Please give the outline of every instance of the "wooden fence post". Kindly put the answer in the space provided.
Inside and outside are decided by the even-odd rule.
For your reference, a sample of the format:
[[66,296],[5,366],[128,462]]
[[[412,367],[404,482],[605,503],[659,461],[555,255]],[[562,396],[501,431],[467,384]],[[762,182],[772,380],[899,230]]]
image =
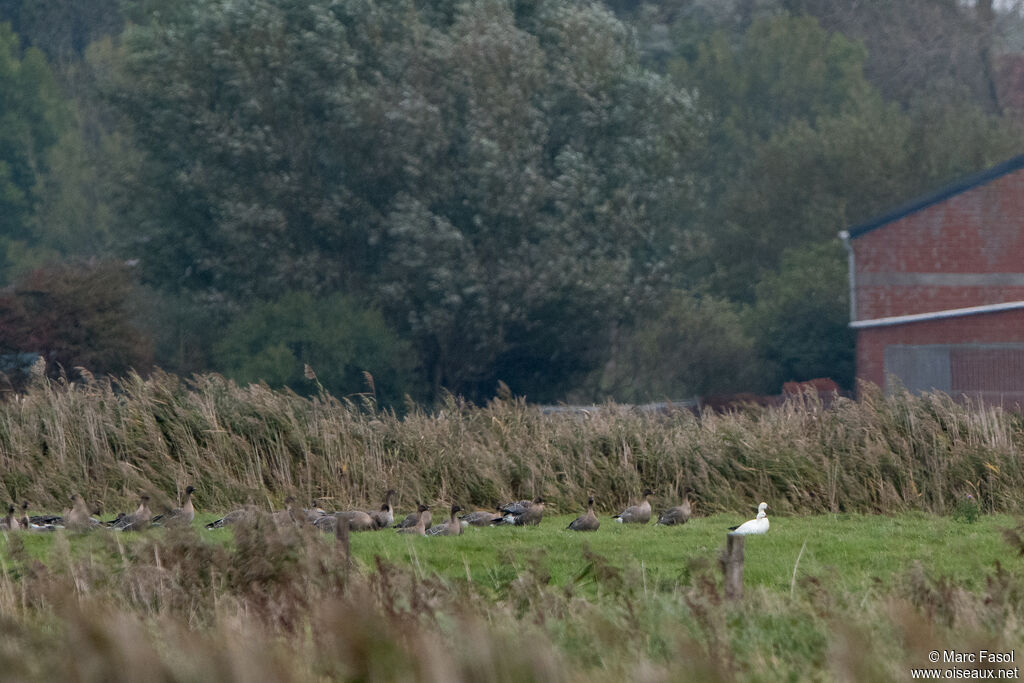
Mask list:
[[737,600],[742,598],[743,592],[743,579],[744,557],[745,536],[731,533],[727,535],[727,544],[726,549],[720,560],[724,578],[724,590],[726,598],[730,600]]
[[350,563],[350,539],[349,518],[341,514],[336,514],[336,523],[335,527],[336,541],[341,547],[345,565],[345,585],[348,586]]

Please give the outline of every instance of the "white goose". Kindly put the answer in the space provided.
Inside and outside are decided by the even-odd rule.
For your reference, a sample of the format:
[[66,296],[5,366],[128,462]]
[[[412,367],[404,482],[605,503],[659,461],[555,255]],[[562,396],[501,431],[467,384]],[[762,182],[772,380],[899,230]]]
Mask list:
[[765,534],[769,529],[769,522],[765,511],[768,507],[766,502],[761,502],[758,507],[758,512],[756,518],[745,522],[737,527],[731,527],[732,533],[740,535]]

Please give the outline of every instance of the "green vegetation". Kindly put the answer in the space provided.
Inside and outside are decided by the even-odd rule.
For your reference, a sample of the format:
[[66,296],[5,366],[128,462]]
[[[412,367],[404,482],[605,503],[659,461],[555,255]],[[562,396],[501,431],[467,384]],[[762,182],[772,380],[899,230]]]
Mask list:
[[[343,680],[620,680],[641,671],[650,680],[902,679],[934,649],[975,647],[1004,651],[1019,643],[1024,563],[1018,552],[1023,530],[1006,517],[986,516],[970,528],[942,518],[911,514],[893,517],[823,516],[775,518],[769,535],[747,538],[745,596],[737,603],[724,602],[715,561],[731,516],[698,517],[683,527],[625,528],[608,520],[597,533],[575,534],[562,528],[571,517],[546,518],[538,528],[470,529],[462,537],[407,538],[387,531],[351,535],[352,566],[347,568],[343,548],[332,536],[262,523],[213,532],[189,530],[77,534],[7,533],[0,540],[0,607],[8,617],[0,664],[23,680],[83,676],[112,681],[133,680],[143,671],[162,680],[246,680],[259,670],[260,680],[305,681],[327,676]],[[56,636],[74,650],[75,657],[44,657],[44,644]],[[1015,543],[1009,555],[1003,536]]]
[[[1009,649],[1024,636],[1024,541],[1020,417],[997,409],[957,405],[942,395],[877,395],[824,408],[808,395],[780,407],[725,414],[646,414],[610,404],[587,413],[544,414],[518,400],[500,399],[480,408],[451,399],[433,414],[412,407],[403,418],[379,409],[368,396],[354,402],[235,384],[218,376],[198,376],[190,383],[159,373],[149,380],[54,382],[38,376],[27,393],[0,406],[0,479],[6,500],[30,500],[37,508],[60,510],[73,490],[104,504],[106,519],[132,507],[138,491],[149,491],[156,511],[172,504],[177,491],[194,482],[199,515],[192,530],[154,529],[141,533],[7,533],[0,539],[0,612],[6,617],[0,669],[20,679],[165,680],[318,680],[620,680],[642,674],[653,680],[893,679],[926,662],[932,648]],[[211,532],[201,526],[241,502],[276,509],[288,494],[338,509],[376,506],[387,485],[398,490],[400,513],[426,500],[438,516],[451,501],[487,509],[504,500],[542,492],[551,511],[537,528],[469,528],[462,537],[411,538],[388,531],[351,534],[351,565],[334,535],[272,523],[266,518]],[[760,499],[770,504],[770,533],[747,539],[744,599],[725,601],[717,562],[727,528],[748,519]],[[648,484],[656,489],[655,509],[678,502],[684,487],[692,487],[698,516],[682,527],[624,527],[610,517]],[[584,535],[564,529],[591,493],[598,499],[603,525]],[[75,657],[49,657],[53,639],[67,644]]]
[[[846,328],[845,259],[835,234],[910,197],[1019,153],[1021,116],[1011,88],[1022,17],[1011,8],[924,0],[855,9],[816,0],[0,0],[0,285],[26,294],[58,264],[103,270],[113,260],[133,264],[117,310],[130,310],[137,347],[151,350],[153,365],[189,377],[194,372],[256,378],[307,395],[319,390],[304,379],[307,365],[336,396],[368,391],[364,371],[374,376],[378,404],[402,409],[405,395],[439,406],[448,391],[480,403],[502,386],[535,402],[616,400],[630,403],[744,391],[778,393],[781,382],[828,376],[852,390],[852,337]],[[49,377],[123,373],[125,350],[112,338],[68,340],[57,358],[46,316],[0,327],[0,361],[11,368],[24,354],[42,354]],[[139,372],[148,371],[149,354],[128,358]],[[5,296],[0,308],[29,308]],[[9,376],[14,390],[24,387],[25,376]]]

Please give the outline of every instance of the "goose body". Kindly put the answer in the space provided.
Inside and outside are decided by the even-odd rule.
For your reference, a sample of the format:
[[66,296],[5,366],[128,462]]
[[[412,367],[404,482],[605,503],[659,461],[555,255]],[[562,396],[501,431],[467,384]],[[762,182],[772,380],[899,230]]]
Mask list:
[[406,516],[402,521],[394,526],[399,529],[403,529],[416,526],[420,520],[422,514],[424,521],[424,526],[429,528],[432,520],[432,514],[429,509],[425,509],[422,513],[419,510]]
[[394,489],[389,489],[385,495],[385,500],[379,510],[369,513],[373,519],[377,529],[382,529],[391,526],[394,522],[394,512],[392,504],[392,499],[395,494]]
[[306,519],[310,523],[314,523],[319,519],[324,517],[331,516],[322,506],[318,500],[314,499],[311,503],[311,508],[307,509],[303,509]]
[[61,519],[57,516],[28,516],[29,503],[24,501],[21,507],[22,515],[19,521],[22,530],[37,532],[53,531],[59,527],[51,523],[40,523],[43,519],[50,518]]
[[192,494],[195,489],[190,484],[185,491],[185,500],[181,507],[173,509],[165,515],[158,515],[154,517],[151,522],[154,526],[187,526],[191,524],[195,516],[195,511],[192,499]]
[[313,525],[322,531],[329,532],[337,532],[338,524],[341,520],[347,521],[349,530],[352,531],[366,531],[378,528],[373,518],[367,513],[363,511],[354,510],[348,511],[338,512],[332,515],[328,514],[314,521]]
[[674,525],[685,524],[690,518],[692,514],[691,504],[688,498],[689,491],[685,491],[682,504],[665,510],[659,517],[656,524],[669,525]]
[[450,515],[449,520],[441,524],[433,526],[426,530],[426,535],[432,536],[443,535],[448,536],[461,535],[463,531],[462,523],[456,517],[456,513],[463,509],[457,505],[453,505],[450,510]]
[[146,528],[150,525],[152,518],[152,514],[148,506],[149,496],[145,495],[140,497],[140,505],[133,513],[123,516],[114,524],[112,528],[119,531],[140,531]]
[[756,518],[748,521],[736,527],[731,528],[732,533],[740,535],[746,535],[765,534],[769,529],[769,521],[766,515],[767,503],[761,502],[758,507],[758,512]]
[[600,527],[600,522],[593,510],[594,500],[591,496],[588,500],[588,510],[586,514],[575,519],[567,528],[575,531],[595,531]]
[[464,515],[460,518],[460,522],[463,527],[472,526],[489,526],[493,524],[502,522],[503,518],[500,514],[500,508],[497,513],[481,510],[470,512]]
[[115,523],[113,528],[119,531],[140,531],[148,526],[153,519],[153,513],[150,509],[150,497],[146,496],[142,496],[139,500],[138,508],[132,513],[123,517]]
[[244,508],[233,510],[223,517],[205,525],[207,529],[215,529],[230,526],[244,520],[253,519],[256,515],[256,509],[252,505]]
[[397,533],[409,534],[422,536],[426,535],[426,531],[427,525],[431,516],[429,509],[426,505],[420,504],[416,514],[417,518],[415,523],[409,526],[401,526],[397,529]]
[[640,503],[626,508],[625,510],[614,518],[618,523],[631,523],[644,524],[648,523],[651,517],[651,506],[648,498],[653,492],[649,489],[645,489]]
[[30,525],[32,526],[60,528],[64,528],[65,524],[65,520],[64,516],[58,515],[34,515],[29,517]]
[[531,501],[518,501],[502,507],[499,509],[503,516],[499,523],[518,526],[535,525],[539,524],[543,516],[545,505],[543,498],[539,496]]
[[102,526],[102,522],[92,517],[92,513],[82,497],[77,493],[72,496],[72,506],[71,510],[65,513],[63,521],[65,526],[69,529],[80,531],[93,529]]
[[14,504],[10,504],[8,507],[7,517],[0,519],[0,531],[15,531],[20,530],[21,526],[19,521],[15,516],[15,508]]
[[275,525],[279,527],[286,526],[304,526],[310,523],[310,518],[306,510],[300,507],[292,496],[288,496],[285,500],[285,509],[271,513],[271,518]]

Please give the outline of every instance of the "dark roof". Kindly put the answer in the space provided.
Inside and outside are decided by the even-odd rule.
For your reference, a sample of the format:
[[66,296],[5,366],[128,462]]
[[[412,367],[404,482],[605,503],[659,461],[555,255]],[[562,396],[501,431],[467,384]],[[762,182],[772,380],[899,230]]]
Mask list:
[[937,191],[921,196],[871,220],[852,227],[848,229],[849,237],[853,239],[948,198],[989,182],[1002,176],[1020,169],[1024,168],[1024,155],[1019,155],[997,165],[958,180]]

